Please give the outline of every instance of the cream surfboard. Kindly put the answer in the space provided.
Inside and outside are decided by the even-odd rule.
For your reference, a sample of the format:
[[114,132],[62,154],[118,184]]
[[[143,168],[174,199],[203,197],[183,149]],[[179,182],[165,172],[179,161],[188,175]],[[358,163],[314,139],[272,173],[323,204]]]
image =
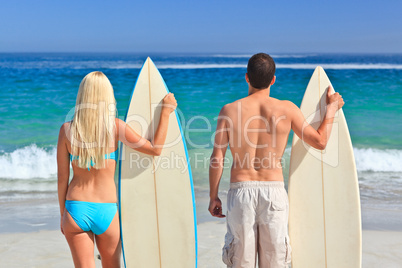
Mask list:
[[[119,188],[119,200],[121,231],[124,262],[126,267],[163,268],[188,268],[197,266],[197,242],[194,191],[186,145],[180,124],[178,115],[176,111],[170,115],[166,141],[160,156],[152,156],[140,153],[122,144],[120,163]],[[149,57],[144,64],[141,70],[132,94],[126,118],[127,124],[144,137],[151,140],[159,123],[162,100],[169,91],[160,73]]]
[[[344,115],[342,109],[336,113],[330,138],[325,150],[317,150],[311,147],[294,135],[291,154],[289,178],[289,202],[290,206],[289,219],[289,227],[290,241],[292,248],[292,268],[356,268],[361,267],[361,222],[360,201],[357,175],[351,140]],[[312,76],[302,100],[301,110],[308,122],[317,130],[325,115],[327,89],[331,84],[323,68],[317,67]]]

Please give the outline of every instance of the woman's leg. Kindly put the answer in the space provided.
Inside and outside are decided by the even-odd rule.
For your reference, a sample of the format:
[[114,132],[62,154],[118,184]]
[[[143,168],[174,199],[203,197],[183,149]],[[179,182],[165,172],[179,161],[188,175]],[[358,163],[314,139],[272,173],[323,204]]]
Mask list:
[[118,213],[116,213],[111,223],[106,231],[100,235],[96,235],[96,241],[97,247],[101,256],[102,266],[104,268],[113,268],[120,267],[121,251],[120,234],[120,230]]
[[71,251],[75,267],[78,268],[84,267],[87,268],[95,267],[94,252],[94,236],[92,232],[84,232],[76,223],[69,213],[65,210],[62,224],[63,230]]

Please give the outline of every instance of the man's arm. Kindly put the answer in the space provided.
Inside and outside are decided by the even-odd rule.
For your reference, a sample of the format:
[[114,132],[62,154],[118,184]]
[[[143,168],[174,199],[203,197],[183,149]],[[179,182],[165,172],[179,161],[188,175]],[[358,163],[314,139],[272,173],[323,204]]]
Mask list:
[[332,129],[332,125],[335,114],[339,109],[343,107],[344,103],[342,96],[338,93],[331,93],[331,89],[332,88],[328,87],[327,92],[327,109],[325,117],[323,121],[317,130],[307,123],[300,109],[295,105],[291,102],[291,117],[292,121],[291,125],[292,129],[298,137],[311,146],[315,148],[320,150],[324,150],[326,146]]
[[224,159],[226,152],[228,144],[229,138],[229,131],[227,128],[227,123],[226,106],[224,106],[221,111],[218,117],[217,127],[215,135],[215,139],[213,152],[210,159],[209,175],[210,191],[210,203],[208,209],[212,216],[222,218],[226,216],[222,214],[222,205],[221,201],[218,196],[219,185],[223,171],[224,165]]

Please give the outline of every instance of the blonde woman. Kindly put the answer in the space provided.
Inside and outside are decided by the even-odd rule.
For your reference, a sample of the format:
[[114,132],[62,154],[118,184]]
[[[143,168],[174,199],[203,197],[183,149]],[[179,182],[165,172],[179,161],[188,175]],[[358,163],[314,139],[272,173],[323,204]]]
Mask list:
[[[175,110],[177,103],[172,93],[167,94],[163,101],[163,106],[160,121],[153,140],[151,141],[144,139],[121,120],[116,118],[115,111],[115,100],[112,85],[106,76],[101,72],[91,72],[82,81],[79,88],[73,120],[62,125],[60,130],[57,149],[58,177],[58,191],[61,219],[61,231],[65,236],[71,251],[75,267],[95,267],[94,254],[95,241],[100,254],[103,267],[120,267],[120,261],[121,249],[116,190],[114,179],[117,157],[117,149],[119,140],[132,148],[144,153],[152,155],[159,155],[166,138],[169,114]],[[72,164],[73,178],[69,184],[70,160]]]

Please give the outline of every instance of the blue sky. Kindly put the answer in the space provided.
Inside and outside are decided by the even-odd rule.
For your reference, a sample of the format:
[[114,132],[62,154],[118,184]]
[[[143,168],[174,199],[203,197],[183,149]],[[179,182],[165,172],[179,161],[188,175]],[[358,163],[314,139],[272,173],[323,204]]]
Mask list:
[[402,53],[402,24],[401,20],[402,0],[323,0],[319,1],[311,0],[241,1],[213,0],[118,1],[103,1],[15,0],[9,1],[1,0],[0,5],[0,52],[182,52],[199,53],[210,52],[245,53],[259,51],[271,53],[329,52]]

